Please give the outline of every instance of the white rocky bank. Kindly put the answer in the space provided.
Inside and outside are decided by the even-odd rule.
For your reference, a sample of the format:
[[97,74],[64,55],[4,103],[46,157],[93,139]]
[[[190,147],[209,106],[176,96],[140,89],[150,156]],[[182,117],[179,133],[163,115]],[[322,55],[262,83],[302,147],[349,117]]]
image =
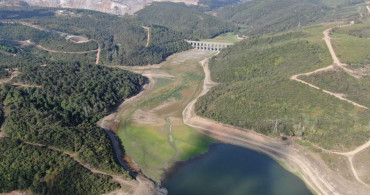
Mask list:
[[31,6],[52,7],[75,8],[94,10],[102,12],[120,15],[128,14],[132,14],[148,5],[154,1],[163,1],[178,2],[182,2],[188,4],[193,4],[193,5],[197,4],[199,0],[22,0]]

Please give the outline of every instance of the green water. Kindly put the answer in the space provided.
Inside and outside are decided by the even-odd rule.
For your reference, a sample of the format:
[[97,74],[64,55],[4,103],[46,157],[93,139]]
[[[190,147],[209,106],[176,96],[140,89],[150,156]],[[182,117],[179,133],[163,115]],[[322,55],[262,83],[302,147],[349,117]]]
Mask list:
[[161,184],[168,189],[169,195],[261,195],[312,195],[301,179],[286,170],[271,158],[263,154],[240,147],[226,144],[215,144],[210,147],[209,153],[185,162],[181,162],[176,164]]

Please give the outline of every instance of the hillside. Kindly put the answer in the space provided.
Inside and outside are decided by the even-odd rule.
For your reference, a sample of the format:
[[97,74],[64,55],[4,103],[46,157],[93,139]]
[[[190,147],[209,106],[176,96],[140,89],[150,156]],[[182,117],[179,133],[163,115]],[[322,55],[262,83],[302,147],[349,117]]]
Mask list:
[[[154,1],[162,1],[160,0],[139,0],[141,1],[133,0],[102,0],[104,1],[98,0],[66,0],[68,1],[62,0],[19,0],[15,1],[11,0],[0,0],[0,5],[10,6],[19,5],[25,6],[26,5],[32,6],[47,7],[51,7],[72,8],[83,9],[94,10],[107,13],[119,15],[132,14],[141,9],[148,4]],[[174,2],[183,2],[187,4],[191,4],[192,5],[197,4],[198,0],[167,0]]]
[[366,2],[363,0],[354,0],[356,1],[348,0],[339,1],[321,0],[262,0],[260,1],[247,1],[234,6],[227,6],[221,9],[216,10],[214,13],[219,18],[233,22],[237,24],[242,28],[242,32],[249,35],[257,35],[281,32],[293,29],[297,29],[303,26],[326,21],[331,21],[351,17],[353,13],[357,15],[357,5]]
[[324,45],[318,43],[320,36],[316,38],[315,34],[310,34],[311,31],[296,32],[269,37],[256,38],[244,41],[221,53],[210,61],[210,67],[212,74],[212,79],[217,82],[222,83],[200,99],[196,106],[198,114],[227,124],[255,130],[266,135],[281,134],[301,137],[326,148],[338,150],[352,148],[366,142],[370,136],[367,128],[370,112],[352,105],[320,91],[290,80],[291,76],[303,72],[307,72],[330,65],[331,61],[329,53]]
[[[0,14],[2,19],[0,25],[0,99],[1,105],[0,164],[5,165],[0,167],[1,175],[6,177],[0,177],[0,193],[7,193],[17,189],[36,194],[103,194],[118,189],[124,185],[121,181],[132,179],[127,170],[123,169],[118,163],[109,137],[104,130],[96,126],[96,122],[115,108],[117,104],[138,93],[146,81],[142,76],[128,71],[100,66],[100,54],[104,43],[99,41],[105,39],[101,36],[95,35],[96,40],[81,36],[73,36],[63,31],[61,24],[70,24],[68,19],[58,24],[52,22],[58,20],[54,10],[26,8],[1,9]],[[164,27],[152,27],[165,30],[154,30],[153,33],[167,33]],[[100,14],[100,24],[106,19],[107,14]],[[46,22],[51,22],[57,30],[47,27]],[[141,26],[133,24],[129,26],[141,30]],[[147,34],[143,28],[142,36],[146,38]],[[38,20],[40,25],[44,22],[45,26],[34,25]],[[161,42],[153,36],[154,43]],[[145,39],[141,42],[145,48]],[[86,15],[84,22],[88,20]]]
[[141,10],[136,13],[137,19],[145,23],[150,24],[159,25],[167,27],[172,30],[182,33],[186,38],[191,39],[199,39],[212,38],[216,36],[227,32],[236,31],[237,27],[233,24],[229,22],[226,22],[208,14],[203,13],[195,7],[189,7],[184,4],[172,3],[155,3]]
[[[25,8],[12,8],[6,9],[2,8],[0,12],[0,18],[4,20],[16,20],[18,25],[13,25],[12,28],[3,28],[4,33],[13,34],[9,31],[14,31],[14,36],[31,30],[42,40],[31,40],[34,42],[43,46],[50,46],[55,48],[56,38],[59,35],[65,36],[68,34],[83,36],[100,45],[101,49],[99,64],[110,65],[125,65],[129,66],[136,65],[141,65],[156,64],[166,59],[170,54],[189,49],[189,45],[183,40],[184,37],[179,33],[161,26],[150,26],[150,39],[148,43],[148,32],[139,21],[130,17],[118,17],[111,15],[92,11],[72,10],[59,12],[55,9]],[[23,41],[30,39],[28,34],[24,34],[17,39]],[[79,51],[88,51],[92,47],[88,46]],[[19,25],[22,22],[29,25]],[[62,38],[57,45],[61,44]],[[25,29],[26,31],[21,30],[17,31],[19,29]],[[83,45],[79,44],[80,49]]]

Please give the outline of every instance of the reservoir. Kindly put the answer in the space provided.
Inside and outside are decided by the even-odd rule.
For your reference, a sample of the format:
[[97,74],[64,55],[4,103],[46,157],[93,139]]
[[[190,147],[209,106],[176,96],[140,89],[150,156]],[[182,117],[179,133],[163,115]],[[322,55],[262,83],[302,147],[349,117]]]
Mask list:
[[313,195],[300,178],[286,170],[271,158],[263,154],[241,147],[225,144],[214,144],[210,146],[209,152],[205,154],[187,161],[176,163],[162,182],[162,185],[167,188],[169,195],[261,195]]

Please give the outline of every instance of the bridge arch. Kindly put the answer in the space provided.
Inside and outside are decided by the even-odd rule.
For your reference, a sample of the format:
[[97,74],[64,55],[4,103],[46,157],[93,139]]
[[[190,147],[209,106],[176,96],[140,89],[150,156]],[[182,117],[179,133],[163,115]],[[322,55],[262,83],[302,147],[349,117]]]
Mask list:
[[212,42],[198,41],[184,40],[188,43],[194,48],[201,50],[206,50],[219,51],[232,45],[234,44],[232,43],[224,43]]

